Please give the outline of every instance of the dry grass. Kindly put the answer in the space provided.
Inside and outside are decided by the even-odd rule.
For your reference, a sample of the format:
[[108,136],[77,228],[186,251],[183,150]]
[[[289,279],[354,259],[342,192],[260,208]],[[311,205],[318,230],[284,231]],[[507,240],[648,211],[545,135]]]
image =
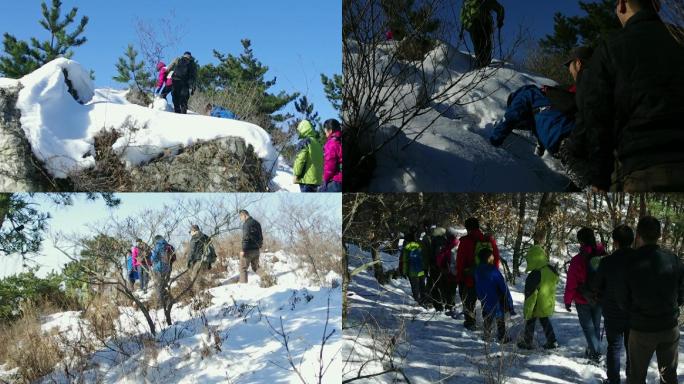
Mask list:
[[11,368],[18,367],[18,382],[30,383],[52,372],[56,365],[65,357],[59,346],[57,337],[53,335],[47,335],[42,332],[39,317],[39,309],[29,304],[24,307],[22,319],[0,329],[0,339],[6,348],[0,349],[0,361],[4,361]]
[[83,317],[88,323],[92,332],[99,341],[104,341],[111,337],[116,335],[116,324],[120,315],[116,302],[106,297],[100,295],[93,298],[83,314]]

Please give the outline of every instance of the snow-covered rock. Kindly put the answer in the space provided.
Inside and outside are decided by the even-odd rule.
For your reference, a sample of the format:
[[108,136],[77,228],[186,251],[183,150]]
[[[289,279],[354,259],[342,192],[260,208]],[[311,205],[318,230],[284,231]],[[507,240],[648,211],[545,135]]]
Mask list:
[[[190,147],[199,143],[220,140],[228,137],[237,138],[253,148],[253,152],[260,161],[263,172],[271,179],[280,160],[267,132],[255,125],[244,121],[221,119],[194,114],[182,115],[168,113],[169,109],[163,100],[156,100],[152,108],[137,106],[127,101],[125,92],[95,88],[88,72],[75,61],[58,58],[19,80],[0,79],[0,89],[11,89],[18,84],[22,86],[16,101],[16,109],[20,111],[20,126],[36,158],[41,162],[46,173],[55,178],[67,178],[69,174],[91,168],[95,165],[94,137],[103,129],[120,129],[128,121],[134,122],[134,129],[124,129],[112,148],[129,169],[145,165],[162,156],[177,153],[179,148]],[[271,189],[288,189],[290,182],[285,184],[274,182]],[[211,190],[211,188],[193,188],[187,190]]]

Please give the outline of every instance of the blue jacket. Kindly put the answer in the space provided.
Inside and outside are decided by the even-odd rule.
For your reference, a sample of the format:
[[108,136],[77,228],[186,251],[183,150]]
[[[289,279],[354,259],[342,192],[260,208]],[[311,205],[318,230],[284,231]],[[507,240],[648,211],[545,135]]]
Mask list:
[[[550,108],[551,102],[537,86],[529,85],[520,88],[509,97],[510,102],[503,119],[494,128],[490,140],[502,142],[513,130],[521,125],[535,132],[540,144],[551,153],[554,154],[558,152],[561,140],[569,135],[576,125],[574,119],[555,109]],[[534,111],[545,107],[549,107],[540,112],[535,114]]]
[[483,309],[483,316],[494,314],[495,317],[499,318],[504,316],[504,310],[509,311],[513,310],[513,302],[510,292],[500,271],[494,265],[486,264],[480,264],[476,269],[474,275],[475,283],[478,299],[481,301]]
[[235,119],[237,118],[236,114],[229,110],[221,107],[215,107],[210,111],[210,116],[219,118],[230,119]]
[[154,271],[162,273],[163,272],[167,272],[169,267],[168,263],[164,263],[162,260],[162,256],[164,255],[165,249],[168,243],[164,239],[160,239],[160,240],[156,242],[152,250],[151,254],[151,258],[153,265]]

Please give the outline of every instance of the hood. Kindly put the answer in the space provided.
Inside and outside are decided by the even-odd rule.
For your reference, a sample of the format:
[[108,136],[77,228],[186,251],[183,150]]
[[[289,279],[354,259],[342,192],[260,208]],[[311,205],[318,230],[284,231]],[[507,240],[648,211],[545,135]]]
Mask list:
[[541,246],[535,245],[529,249],[527,253],[526,258],[527,263],[526,272],[528,272],[542,268],[548,264],[548,259],[545,252]]
[[299,124],[297,128],[298,134],[302,137],[311,137],[311,138],[315,137],[315,132],[313,127],[311,123],[307,120],[302,120]]
[[156,65],[157,70],[161,70],[164,67],[166,67],[166,64],[164,62],[160,61],[157,65],[157,67]]

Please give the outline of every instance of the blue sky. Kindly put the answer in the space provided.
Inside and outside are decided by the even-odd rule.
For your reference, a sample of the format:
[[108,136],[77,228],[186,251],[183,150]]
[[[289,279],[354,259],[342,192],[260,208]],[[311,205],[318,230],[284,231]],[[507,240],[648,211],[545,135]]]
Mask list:
[[[100,222],[113,216],[123,218],[135,215],[145,209],[150,208],[160,208],[165,204],[170,204],[179,199],[212,199],[230,194],[216,194],[204,193],[190,194],[168,193],[127,193],[117,195],[122,201],[118,207],[108,208],[102,200],[89,201],[82,196],[73,199],[75,204],[68,206],[57,206],[46,196],[39,194],[34,195],[33,199],[40,205],[38,210],[50,213],[52,217],[49,221],[49,229],[40,254],[32,258],[35,262],[30,265],[41,267],[39,274],[44,275],[55,269],[59,269],[69,260],[53,247],[53,234],[59,233],[70,234],[89,234],[89,224]],[[330,207],[326,212],[332,220],[339,221],[341,230],[342,221],[341,194],[297,194],[270,193],[266,194],[241,194],[251,198],[261,196],[259,203],[248,208],[253,217],[261,222],[264,232],[273,232],[269,227],[271,222],[278,219],[282,198],[299,206],[311,206],[314,202],[325,207]],[[2,259],[0,270],[0,278],[22,271],[22,261],[20,257],[8,256]]]
[[[97,87],[113,86],[122,87],[111,80],[115,73],[115,63],[128,44],[137,42],[134,26],[135,18],[155,21],[174,11],[179,24],[185,25],[187,34],[177,54],[190,50],[202,65],[213,62],[212,49],[236,55],[242,51],[241,38],[250,38],[257,58],[271,68],[267,76],[277,77],[277,83],[273,90],[298,91],[309,96],[324,120],[337,115],[324,95],[319,74],[341,73],[341,0],[330,1],[300,0],[294,1],[248,0],[215,1],[209,0],[153,0],[86,1],[82,0],[63,0],[63,14],[76,5],[79,9],[79,18],[84,15],[90,18],[85,34],[89,41],[76,50],[74,58],[87,68],[95,70]],[[0,33],[8,32],[23,40],[33,36],[45,41],[47,33],[38,23],[41,17],[39,0],[26,0],[18,1],[0,0]],[[165,58],[171,62],[175,54]]]

